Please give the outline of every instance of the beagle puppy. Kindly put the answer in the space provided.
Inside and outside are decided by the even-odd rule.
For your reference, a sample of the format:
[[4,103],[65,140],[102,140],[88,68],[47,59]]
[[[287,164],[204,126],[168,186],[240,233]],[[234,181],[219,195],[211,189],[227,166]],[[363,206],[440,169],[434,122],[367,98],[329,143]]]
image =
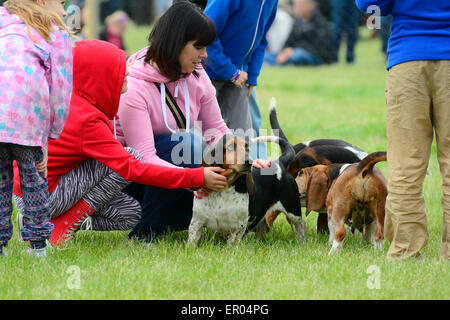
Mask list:
[[[193,215],[189,228],[188,244],[197,244],[201,236],[203,226],[228,237],[228,243],[232,244],[236,241],[240,241],[245,233],[249,231],[256,231],[259,238],[268,230],[265,216],[270,207],[277,208],[285,213],[294,226],[298,242],[303,243],[305,236],[305,224],[301,216],[300,197],[295,180],[285,169],[294,156],[294,151],[291,145],[286,141],[277,137],[259,137],[253,141],[258,142],[274,142],[280,145],[282,153],[278,160],[272,161],[269,168],[259,169],[251,166],[248,156],[248,143],[235,136],[226,135],[204,158],[206,165],[219,165],[226,169],[224,173],[228,179],[228,185],[223,190],[216,192],[211,192],[208,197],[194,198]],[[221,154],[224,161],[219,160]]]

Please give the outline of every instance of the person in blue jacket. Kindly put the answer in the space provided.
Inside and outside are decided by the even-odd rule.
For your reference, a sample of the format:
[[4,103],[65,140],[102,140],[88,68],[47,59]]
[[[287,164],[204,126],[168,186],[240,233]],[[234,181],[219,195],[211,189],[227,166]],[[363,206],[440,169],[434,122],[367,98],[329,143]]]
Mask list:
[[[261,115],[253,95],[252,102],[254,119],[252,119],[249,107],[249,99],[255,86],[258,84],[257,80],[262,66],[265,52],[268,44],[267,33],[273,23],[277,10],[278,0],[209,0],[205,9],[205,13],[214,23],[216,27],[217,38],[214,43],[207,48],[208,57],[206,70],[217,92],[217,97],[222,114],[228,128],[235,130],[240,129],[244,131],[234,131],[238,134],[243,132],[247,137],[250,129],[258,131],[261,124]],[[266,156],[260,153],[259,157]],[[256,123],[252,126],[252,120]]]
[[400,260],[411,257],[422,258],[420,250],[426,246],[428,241],[428,231],[423,194],[423,183],[427,170],[434,132],[436,136],[437,155],[443,182],[443,228],[441,257],[446,260],[450,260],[450,69],[450,1],[420,0],[356,0],[359,9],[365,12],[373,12],[374,8],[384,16],[389,14],[393,15],[392,30],[387,49],[388,59],[387,64],[388,76],[386,92],[387,114],[387,160],[389,171],[388,193],[384,231],[390,245],[387,255],[388,259]]

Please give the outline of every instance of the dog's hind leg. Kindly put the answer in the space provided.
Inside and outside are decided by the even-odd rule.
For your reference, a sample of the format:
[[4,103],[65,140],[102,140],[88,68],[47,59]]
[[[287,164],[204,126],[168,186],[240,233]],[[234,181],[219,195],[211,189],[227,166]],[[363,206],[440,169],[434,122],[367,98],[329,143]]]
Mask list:
[[286,216],[292,224],[294,228],[298,242],[302,245],[305,241],[305,234],[306,224],[302,218],[293,214],[285,212]]
[[385,207],[385,199],[387,198],[383,198],[383,201],[381,201],[377,202],[376,223],[377,227],[374,236],[374,243],[375,249],[380,250],[384,249],[384,229]]
[[294,179],[287,179],[283,182],[285,183],[285,188],[280,196],[280,201],[279,203],[283,206],[280,208],[275,208],[280,210],[285,213],[287,219],[294,227],[297,239],[300,244],[303,244],[305,241],[305,234],[306,224],[304,220],[302,219],[301,204],[299,200],[300,196],[297,185]]
[[329,247],[330,246],[332,246],[334,237],[335,235],[335,231],[333,225],[331,221],[330,214],[328,217],[329,239],[328,242]]
[[[344,222],[344,218],[346,215],[342,213],[350,211],[348,207],[344,205],[337,205],[332,208],[331,214],[328,215],[332,217],[329,221],[332,225],[334,235],[333,239],[332,246],[329,252],[329,255],[339,252],[342,248],[343,242],[346,234],[346,230]],[[331,228],[330,230],[330,237],[331,235]],[[338,209],[338,212],[334,212]]]
[[265,218],[268,226],[268,231],[271,228],[275,220],[281,212],[282,211],[277,210],[273,210],[267,213]]
[[368,235],[367,241],[370,241],[373,245],[375,250],[382,250],[384,247],[384,227],[385,201],[378,201],[370,205],[371,212],[375,213],[374,220],[370,226],[370,232]]

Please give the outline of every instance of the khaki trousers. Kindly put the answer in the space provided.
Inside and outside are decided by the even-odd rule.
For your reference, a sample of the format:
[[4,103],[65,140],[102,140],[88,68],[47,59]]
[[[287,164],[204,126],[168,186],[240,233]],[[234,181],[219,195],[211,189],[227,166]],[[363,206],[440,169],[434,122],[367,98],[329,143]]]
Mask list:
[[403,259],[416,255],[428,243],[428,232],[423,193],[423,182],[427,171],[434,130],[436,137],[437,155],[442,177],[443,230],[441,256],[445,259],[450,259],[450,61],[446,60],[439,61],[413,61],[400,64],[393,67],[389,70],[386,92],[387,112],[387,157],[389,172],[388,196],[386,204],[385,237],[390,243],[387,259]]

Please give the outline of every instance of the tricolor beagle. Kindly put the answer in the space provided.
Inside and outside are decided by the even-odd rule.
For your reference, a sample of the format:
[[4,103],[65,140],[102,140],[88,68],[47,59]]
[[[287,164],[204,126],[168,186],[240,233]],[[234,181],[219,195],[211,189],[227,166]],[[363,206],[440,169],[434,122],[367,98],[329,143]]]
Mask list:
[[[208,197],[194,198],[193,215],[189,229],[188,244],[195,244],[199,241],[203,227],[228,236],[228,243],[232,244],[236,241],[240,241],[246,231],[256,231],[259,238],[268,230],[265,216],[270,207],[283,211],[294,226],[298,241],[302,243],[305,238],[305,224],[301,216],[300,197],[295,180],[285,169],[294,156],[294,151],[291,145],[286,141],[277,137],[262,137],[255,139],[255,142],[274,142],[280,145],[282,153],[278,160],[272,161],[270,168],[257,169],[251,166],[248,160],[248,144],[234,136],[226,135],[205,158],[205,163],[211,165],[220,165],[224,167],[230,184],[222,190],[217,192],[211,192]],[[230,159],[240,159],[244,161],[244,166],[233,160],[230,165]],[[224,154],[223,163],[218,159],[217,154]],[[238,154],[245,154],[244,158]],[[216,160],[210,161],[213,156]]]
[[383,233],[384,227],[385,204],[387,195],[386,180],[381,171],[374,166],[377,162],[386,160],[386,152],[376,152],[369,155],[357,164],[345,164],[319,165],[302,169],[296,180],[300,193],[304,194],[306,198],[307,215],[311,210],[318,210],[325,207],[328,213],[328,224],[330,231],[329,241],[332,246],[330,254],[341,249],[346,232],[344,223],[363,233],[363,240],[372,242],[375,248],[382,248],[384,239]]

